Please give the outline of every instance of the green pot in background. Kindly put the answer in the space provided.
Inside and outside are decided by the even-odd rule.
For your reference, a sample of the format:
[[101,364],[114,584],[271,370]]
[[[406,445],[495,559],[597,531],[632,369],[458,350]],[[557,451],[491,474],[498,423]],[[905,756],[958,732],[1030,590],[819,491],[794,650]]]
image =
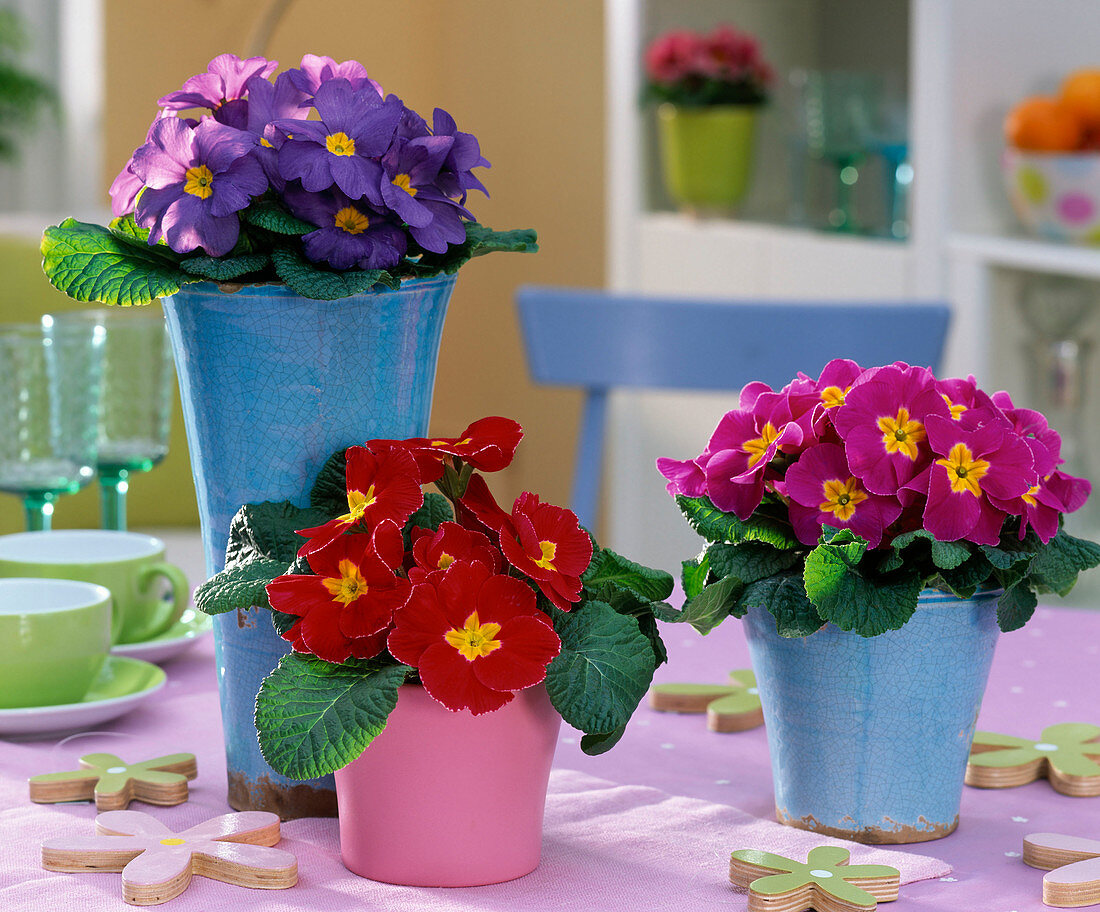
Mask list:
[[665,185],[670,196],[681,207],[694,210],[730,212],[739,204],[747,191],[752,168],[753,151],[758,105],[724,105],[705,107],[680,107],[666,102],[657,108],[658,135]]

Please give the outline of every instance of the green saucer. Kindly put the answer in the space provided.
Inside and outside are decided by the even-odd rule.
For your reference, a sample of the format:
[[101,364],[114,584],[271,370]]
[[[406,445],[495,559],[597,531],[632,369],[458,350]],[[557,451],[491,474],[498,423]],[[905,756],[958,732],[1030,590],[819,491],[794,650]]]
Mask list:
[[193,646],[198,639],[212,629],[213,619],[191,607],[184,611],[179,621],[162,634],[154,638],[136,643],[119,644],[111,649],[113,655],[139,658],[149,662],[164,662],[174,658]]

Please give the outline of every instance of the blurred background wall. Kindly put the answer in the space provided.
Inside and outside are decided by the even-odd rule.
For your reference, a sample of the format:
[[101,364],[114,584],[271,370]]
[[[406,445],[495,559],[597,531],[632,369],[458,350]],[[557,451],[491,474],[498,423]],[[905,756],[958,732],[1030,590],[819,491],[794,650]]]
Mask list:
[[[270,3],[257,0],[190,0],[178,3],[136,4],[130,0],[103,0],[105,88],[101,194],[104,207],[110,182],[145,135],[160,96],[177,88],[220,52],[259,53],[280,61],[280,69],[297,65],[304,52],[362,61],[374,79],[430,119],[435,105],[449,110],[463,131],[474,132],[492,166],[482,177],[493,199],[474,194],[469,204],[479,220],[495,228],[535,227],[539,233],[540,253],[485,256],[463,268],[447,319],[436,385],[431,434],[451,436],[477,418],[494,414],[516,417],[528,432],[513,466],[491,480],[498,497],[507,501],[528,488],[554,502],[567,503],[580,396],[570,391],[537,390],[529,383],[513,305],[514,288],[525,282],[602,286],[604,274],[603,6],[590,0],[500,0],[302,0]],[[177,413],[168,457],[156,470],[131,481],[130,527],[196,524],[197,516],[181,419]],[[7,254],[0,246],[0,271],[21,276],[19,290],[0,292],[2,321],[33,319],[46,310],[74,306],[37,277],[37,255],[25,245]],[[97,492],[87,489],[60,502],[54,520],[57,527],[98,526]],[[22,529],[22,514],[16,497],[0,497],[0,533]],[[256,47],[272,9],[276,12],[265,48]]]

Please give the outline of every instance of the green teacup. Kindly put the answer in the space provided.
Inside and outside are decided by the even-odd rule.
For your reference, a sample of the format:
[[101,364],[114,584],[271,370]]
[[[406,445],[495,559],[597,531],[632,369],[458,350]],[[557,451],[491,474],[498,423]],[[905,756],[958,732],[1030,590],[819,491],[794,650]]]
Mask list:
[[110,592],[102,586],[66,580],[13,578],[0,580],[0,641],[3,645],[3,657],[0,661],[0,709],[75,703],[81,700],[100,671],[110,649],[112,613]]
[[164,561],[165,546],[159,539],[137,533],[102,530],[57,530],[41,532],[27,532],[0,536],[0,577],[30,577],[78,580],[104,586],[111,592],[113,604],[112,642],[116,644],[141,642],[162,634],[177,621],[188,605],[190,595],[187,580],[180,569]]

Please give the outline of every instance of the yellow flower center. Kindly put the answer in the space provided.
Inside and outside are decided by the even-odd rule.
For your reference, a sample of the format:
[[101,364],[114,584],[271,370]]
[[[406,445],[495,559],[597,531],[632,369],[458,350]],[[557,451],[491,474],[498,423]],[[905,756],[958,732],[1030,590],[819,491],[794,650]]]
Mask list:
[[501,628],[501,624],[493,623],[480,624],[477,610],[468,616],[462,629],[453,628],[444,634],[445,641],[457,650],[463,657],[472,662],[477,658],[486,656],[502,646],[501,640],[495,639]]
[[355,154],[356,148],[355,141],[342,132],[336,132],[326,137],[326,146],[329,152],[338,156],[350,156]]
[[355,490],[348,490],[347,495],[349,512],[337,518],[345,524],[353,524],[362,518],[367,507],[373,505],[377,499],[374,490],[374,485],[370,485],[366,493]]
[[[443,440],[435,440],[430,442],[430,446],[436,447],[450,445],[449,441]],[[460,446],[467,445],[471,442],[471,438],[468,438],[458,441],[453,444],[455,446]]]
[[342,559],[338,565],[340,578],[326,578],[322,580],[324,586],[333,596],[333,600],[347,606],[368,592],[369,587],[358,566],[348,559]]
[[410,175],[406,173],[399,173],[394,178],[392,182],[395,186],[405,191],[411,196],[417,195],[417,188],[410,186]]
[[335,214],[334,221],[335,226],[353,235],[360,234],[368,228],[370,223],[368,217],[353,207],[349,206],[341,209]]
[[185,173],[184,191],[205,200],[212,195],[213,174],[206,165],[199,165],[188,169]]
[[839,478],[826,480],[823,484],[822,490],[825,500],[818,505],[820,511],[833,513],[840,522],[847,522],[854,514],[858,505],[868,499],[868,495],[859,488],[859,484],[856,478],[850,477],[843,483]]
[[883,432],[882,440],[887,453],[893,454],[899,452],[911,460],[915,460],[918,455],[918,446],[927,436],[923,425],[919,421],[911,420],[907,408],[900,407],[896,417],[884,416],[878,419],[877,425]]
[[747,466],[752,467],[763,458],[768,448],[778,436],[779,432],[771,422],[767,422],[761,432],[761,437],[748,440],[742,445],[743,451],[751,455]]
[[1033,485],[1026,493],[1021,496],[1023,501],[1030,506],[1035,506],[1037,502],[1035,496],[1039,489],[1039,485]]
[[443,551],[440,556],[437,565],[439,569],[446,569],[454,562],[455,558],[451,555]]
[[953,403],[951,399],[945,394],[940,394],[949,408],[952,420],[959,420],[963,412],[964,412],[968,409],[965,405]]
[[556,543],[549,541],[541,541],[540,546],[542,555],[540,559],[533,562],[542,569],[552,570],[556,569],[553,563],[556,553]]
[[947,470],[951,488],[954,493],[968,492],[976,497],[981,495],[979,480],[987,474],[991,464],[984,460],[975,459],[964,443],[956,443],[951,449],[947,457],[937,460],[937,464],[944,466]]
[[822,390],[820,394],[821,401],[826,409],[837,407],[843,405],[845,401],[845,397],[850,388],[843,390],[836,386],[830,386]]
[[161,839],[158,844],[169,846],[176,846],[185,844],[185,840],[177,837]]
[[265,138],[261,137],[260,142],[261,145],[266,148],[274,148],[273,144]]

